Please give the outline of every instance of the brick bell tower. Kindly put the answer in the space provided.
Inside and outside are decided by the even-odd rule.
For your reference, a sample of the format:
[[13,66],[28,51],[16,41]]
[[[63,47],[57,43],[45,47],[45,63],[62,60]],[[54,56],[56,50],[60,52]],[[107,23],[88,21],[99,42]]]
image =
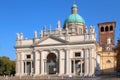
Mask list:
[[108,44],[108,43],[112,45],[114,45],[114,41],[115,33],[116,22],[114,21],[112,22],[108,22],[100,23],[98,24],[99,32],[99,45],[103,47],[103,48],[107,46]]

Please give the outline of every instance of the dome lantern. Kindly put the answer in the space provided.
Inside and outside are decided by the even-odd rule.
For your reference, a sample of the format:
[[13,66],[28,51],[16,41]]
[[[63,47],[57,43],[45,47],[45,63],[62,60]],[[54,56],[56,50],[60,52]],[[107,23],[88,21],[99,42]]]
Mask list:
[[76,4],[73,4],[72,9],[71,7],[72,11],[72,14],[77,14],[78,12],[78,8]]

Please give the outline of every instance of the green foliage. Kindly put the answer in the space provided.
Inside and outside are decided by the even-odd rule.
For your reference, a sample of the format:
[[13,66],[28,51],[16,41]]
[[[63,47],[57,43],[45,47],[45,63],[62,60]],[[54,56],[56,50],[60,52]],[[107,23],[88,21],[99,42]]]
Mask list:
[[0,75],[12,75],[10,74],[14,75],[15,73],[15,61],[11,61],[8,57],[2,56],[4,57],[0,57]]

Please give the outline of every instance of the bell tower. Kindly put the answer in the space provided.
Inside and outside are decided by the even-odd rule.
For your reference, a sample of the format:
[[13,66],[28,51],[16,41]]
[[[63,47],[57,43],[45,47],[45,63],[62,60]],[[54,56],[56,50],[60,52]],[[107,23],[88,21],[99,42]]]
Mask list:
[[[114,40],[115,42],[114,38],[115,36],[115,32],[116,22],[114,21],[112,22],[108,22],[100,23],[98,24],[99,32],[99,45],[103,47],[104,47],[111,44],[112,45],[114,45]],[[108,40],[109,42],[110,44],[108,44]]]

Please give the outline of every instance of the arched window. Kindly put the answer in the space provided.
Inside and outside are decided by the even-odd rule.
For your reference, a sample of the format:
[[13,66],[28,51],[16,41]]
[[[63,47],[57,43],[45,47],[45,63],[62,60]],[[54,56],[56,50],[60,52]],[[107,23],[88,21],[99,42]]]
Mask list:
[[110,31],[113,31],[113,26],[110,26]]
[[108,31],[108,26],[106,26],[105,29],[105,31]]
[[104,32],[104,27],[101,27],[101,32]]

